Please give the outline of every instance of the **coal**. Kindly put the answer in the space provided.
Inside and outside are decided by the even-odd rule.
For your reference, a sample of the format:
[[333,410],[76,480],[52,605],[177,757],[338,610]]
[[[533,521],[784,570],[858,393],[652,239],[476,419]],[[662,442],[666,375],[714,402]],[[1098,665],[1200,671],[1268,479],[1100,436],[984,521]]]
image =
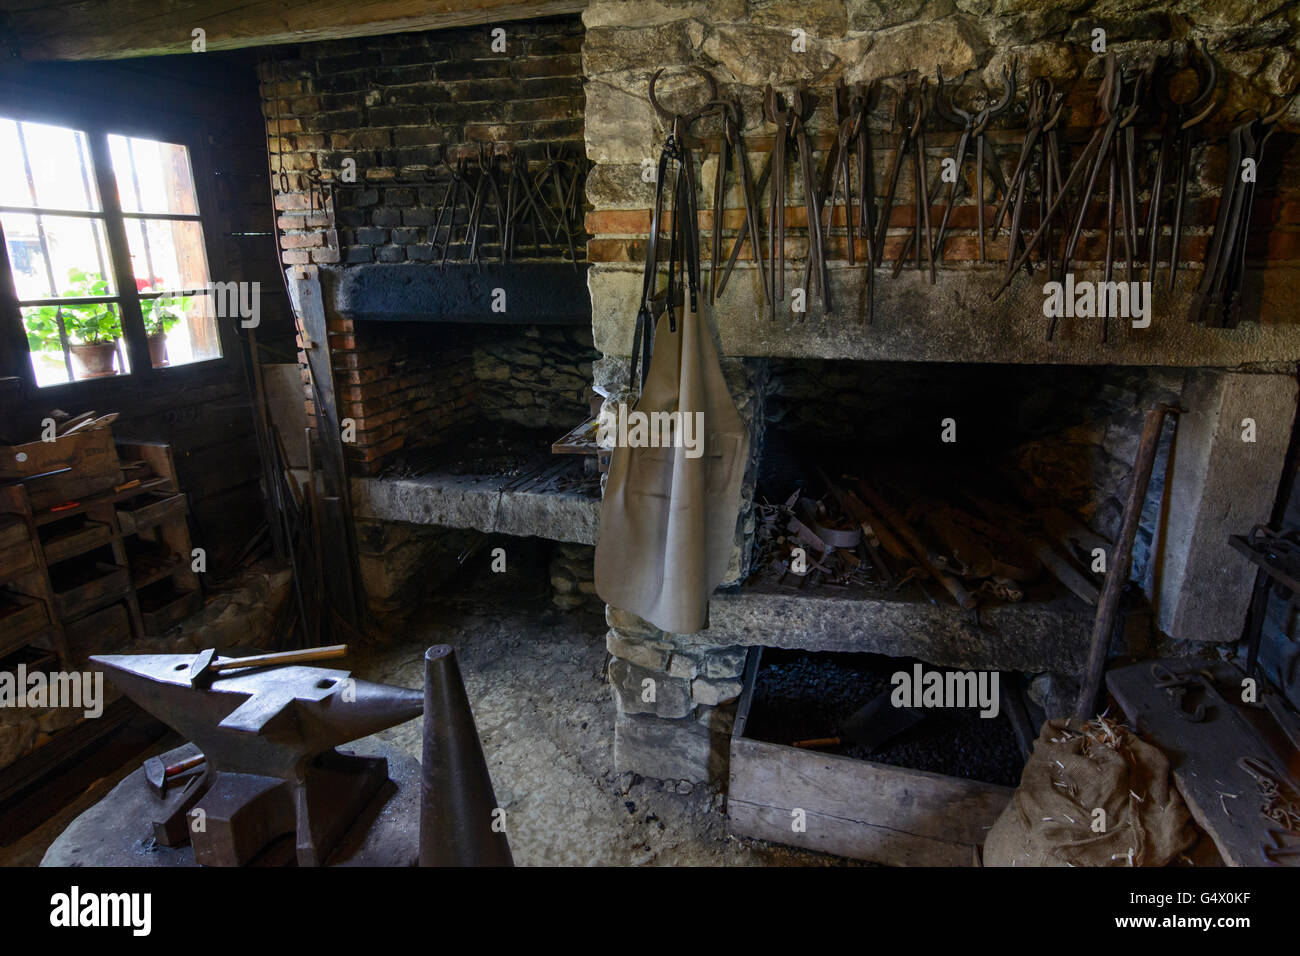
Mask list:
[[[745,735],[769,742],[790,745],[796,741],[837,736],[844,721],[878,694],[891,690],[890,676],[901,669],[910,672],[915,661],[868,654],[837,654],[765,649],[758,675]],[[1008,786],[1018,785],[1024,761],[1008,718],[1002,712],[995,718],[982,718],[977,708],[930,710],[919,724],[872,750],[849,744],[819,750],[826,753]]]

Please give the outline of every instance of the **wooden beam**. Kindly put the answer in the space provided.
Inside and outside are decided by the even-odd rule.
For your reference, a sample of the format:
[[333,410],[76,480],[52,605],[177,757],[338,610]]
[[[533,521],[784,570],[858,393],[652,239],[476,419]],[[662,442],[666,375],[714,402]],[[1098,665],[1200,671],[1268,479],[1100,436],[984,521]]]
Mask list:
[[282,0],[276,3],[251,4],[241,0],[77,0],[43,3],[38,0],[0,0],[0,45],[8,45],[10,53],[28,60],[84,60],[113,59],[192,52],[193,30],[204,29],[207,50],[212,51],[487,24],[579,13],[586,7],[586,0]]

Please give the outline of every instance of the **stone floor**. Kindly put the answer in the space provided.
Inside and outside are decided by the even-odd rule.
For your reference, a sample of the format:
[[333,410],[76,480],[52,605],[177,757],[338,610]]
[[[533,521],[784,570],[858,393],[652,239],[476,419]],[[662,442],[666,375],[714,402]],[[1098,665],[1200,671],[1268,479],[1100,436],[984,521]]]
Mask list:
[[[518,865],[740,865],[839,865],[850,861],[728,836],[718,797],[699,787],[678,794],[675,784],[614,775],[612,758],[614,710],[605,676],[604,618],[590,613],[561,613],[550,610],[546,599],[490,606],[445,600],[431,601],[401,635],[385,646],[369,648],[352,663],[359,676],[414,687],[422,685],[423,650],[431,644],[448,643],[455,647],[500,805],[506,810],[512,852]],[[378,735],[420,756],[420,724],[415,721]]]

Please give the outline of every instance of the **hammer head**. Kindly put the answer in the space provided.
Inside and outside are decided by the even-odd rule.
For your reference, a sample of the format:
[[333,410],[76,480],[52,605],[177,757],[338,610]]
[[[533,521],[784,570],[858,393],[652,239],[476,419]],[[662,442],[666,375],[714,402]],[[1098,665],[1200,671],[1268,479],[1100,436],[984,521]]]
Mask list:
[[166,784],[166,768],[162,758],[155,756],[145,760],[143,765],[146,781],[152,789],[159,793],[164,793]]
[[215,675],[211,670],[211,666],[217,655],[215,647],[198,652],[190,666],[189,673],[189,680],[192,686],[208,686],[212,681]]

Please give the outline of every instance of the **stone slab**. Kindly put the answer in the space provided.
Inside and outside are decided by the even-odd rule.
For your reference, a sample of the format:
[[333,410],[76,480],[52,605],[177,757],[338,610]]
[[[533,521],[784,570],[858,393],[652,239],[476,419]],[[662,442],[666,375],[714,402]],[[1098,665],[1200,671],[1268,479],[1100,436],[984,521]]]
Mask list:
[[[809,309],[801,323],[769,318],[754,267],[737,267],[724,294],[713,308],[712,324],[717,328],[724,357],[766,356],[895,361],[1193,366],[1231,368],[1252,364],[1300,361],[1300,325],[1290,325],[1300,287],[1300,269],[1279,267],[1248,275],[1244,315],[1265,317],[1266,323],[1245,322],[1236,329],[1213,329],[1187,322],[1191,292],[1200,273],[1193,270],[1181,278],[1172,298],[1156,292],[1150,328],[1133,330],[1127,321],[1111,319],[1109,341],[1101,343],[1099,319],[1062,319],[1053,341],[1046,341],[1047,320],[1043,315],[1042,272],[1031,279],[1021,274],[1000,298],[991,297],[1003,278],[999,268],[945,268],[932,287],[926,276],[907,269],[894,280],[886,269],[877,273],[874,323],[861,323],[858,307],[864,284],[862,269],[831,264],[833,316],[823,316],[819,297],[809,295]],[[589,272],[595,347],[606,355],[630,355],[642,273],[637,266],[597,264]],[[797,284],[797,272],[791,267],[786,290]],[[1099,278],[1081,271],[1079,279]]]
[[[1283,473],[1296,410],[1297,384],[1293,375],[1250,375],[1204,370],[1191,375],[1180,399],[1187,410],[1178,420],[1172,461],[1168,470],[1164,539],[1156,552],[1155,585],[1158,629],[1178,640],[1236,642],[1242,631],[1257,569],[1229,546],[1228,538],[1269,520]],[[1243,441],[1243,422],[1249,418],[1254,422],[1254,441]]]
[[543,493],[503,490],[510,477],[428,475],[410,479],[353,478],[353,503],[357,517],[543,538],[562,542],[595,545],[599,519],[600,498],[571,493]]
[[1093,610],[1071,596],[981,609],[978,628],[969,614],[951,605],[936,605],[891,597],[796,596],[786,592],[741,591],[737,593],[715,593],[710,603],[710,628],[691,637],[724,645],[755,645],[823,651],[876,653],[900,657],[917,657],[936,666],[1033,672],[1046,670],[1081,671],[1086,660]]

